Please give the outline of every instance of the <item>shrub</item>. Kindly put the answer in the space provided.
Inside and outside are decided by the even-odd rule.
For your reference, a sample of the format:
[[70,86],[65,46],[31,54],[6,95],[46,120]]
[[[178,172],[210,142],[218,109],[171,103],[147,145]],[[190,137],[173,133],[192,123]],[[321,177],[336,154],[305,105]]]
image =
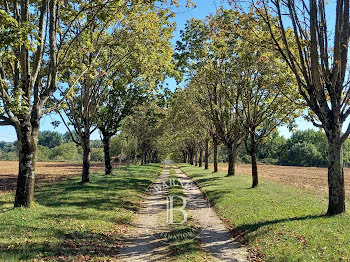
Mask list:
[[274,165],[278,163],[279,161],[278,159],[272,158],[263,158],[265,159],[260,159],[259,162],[263,164],[270,164]]
[[49,148],[45,146],[39,145],[38,144],[37,153],[37,160],[40,161],[46,161],[50,159],[50,155],[51,153]]
[[18,159],[18,154],[15,152],[5,152],[1,151],[0,155],[0,159],[2,160],[17,161]]
[[242,155],[237,157],[237,161],[241,163],[248,164],[252,163],[251,162],[251,158],[250,155],[246,154],[244,154]]
[[319,166],[323,164],[323,161],[321,153],[319,152],[314,144],[312,144],[305,142],[300,142],[302,143],[297,143],[293,145],[288,154],[288,162],[294,165],[305,166]]
[[92,148],[91,151],[91,161],[97,162],[101,162],[104,161],[104,152],[102,148]]
[[51,150],[50,159],[55,160],[61,161],[68,160],[72,161],[77,160],[78,160],[78,151],[77,147],[75,143],[64,143],[59,146],[55,147],[52,149]]

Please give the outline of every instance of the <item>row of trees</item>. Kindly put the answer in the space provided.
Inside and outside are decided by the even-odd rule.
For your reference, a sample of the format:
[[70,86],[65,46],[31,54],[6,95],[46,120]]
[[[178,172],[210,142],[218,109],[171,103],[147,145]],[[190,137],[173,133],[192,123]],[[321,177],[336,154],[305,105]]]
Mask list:
[[[294,117],[305,111],[314,125],[323,129],[327,137],[329,196],[328,215],[345,212],[345,197],[343,167],[343,145],[350,132],[350,125],[342,133],[342,127],[350,113],[349,102],[350,87],[348,77],[349,0],[337,0],[333,7],[336,12],[335,21],[328,23],[325,1],[288,1],[262,0],[253,3],[248,9],[245,1],[241,8],[239,1],[229,1],[234,7],[230,10],[221,9],[204,20],[191,19],[182,33],[182,40],[177,43],[175,59],[179,71],[187,82],[186,90],[177,90],[174,98],[162,100],[156,97],[143,104],[125,122],[126,138],[128,133],[132,135],[142,152],[143,163],[157,160],[172,150],[160,150],[167,139],[171,139],[172,145],[182,152],[183,158],[193,162],[196,150],[206,163],[211,139],[215,158],[219,141],[226,147],[229,162],[228,175],[234,175],[238,147],[244,144],[252,159],[253,188],[258,185],[256,157],[259,146],[279,124],[292,125]],[[136,1],[132,0],[102,1],[69,1],[53,0],[9,2],[5,0],[0,3],[0,92],[0,125],[12,125],[16,130],[18,139],[19,169],[15,206],[30,206],[33,202],[35,167],[40,121],[43,115],[52,112],[59,113],[73,140],[83,151],[83,182],[89,182],[90,147],[90,136],[93,131],[99,129],[102,135],[105,153],[106,173],[110,173],[109,140],[117,131],[122,119],[133,112],[135,105],[159,85],[166,75],[175,75],[172,48],[169,41],[175,26],[171,21],[173,14],[166,6],[168,1]]]
[[[258,36],[264,35],[266,29],[260,24],[255,24],[251,17],[234,10],[220,9],[214,16],[205,21],[192,19],[187,25],[185,30],[182,34],[182,41],[178,42],[176,55],[179,67],[187,78],[188,82],[186,89],[177,91],[177,100],[183,100],[187,111],[182,115],[178,107],[180,102],[174,101],[175,124],[184,137],[192,141],[187,143],[180,139],[179,143],[184,153],[190,155],[190,163],[193,155],[198,148],[201,157],[203,149],[207,150],[208,140],[210,136],[219,141],[225,146],[228,156],[228,176],[234,176],[238,148],[244,144],[251,157],[252,167],[253,187],[258,186],[257,155],[257,150],[264,139],[281,124],[287,124],[292,125],[294,118],[300,114],[302,107],[298,105],[300,98],[295,88],[296,84],[290,70],[273,51],[263,48],[261,41]],[[246,34],[252,26],[258,35]],[[184,126],[178,126],[180,121],[184,122]],[[295,103],[291,103],[289,99],[293,99]],[[258,46],[252,46],[253,41]],[[188,131],[191,136],[186,135]]]
[[350,127],[341,132],[343,125],[350,113],[348,102],[350,84],[347,80],[347,63],[349,20],[349,1],[338,1],[333,5],[336,12],[335,23],[327,24],[335,27],[333,31],[327,28],[325,3],[313,1],[262,1],[254,2],[246,12],[246,2],[241,8],[239,1],[229,1],[233,6],[232,10],[219,9],[215,15],[210,15],[204,20],[191,19],[182,33],[182,40],[177,43],[175,58],[179,71],[183,76],[187,86],[184,90],[178,89],[161,110],[166,109],[162,117],[150,125],[150,129],[155,135],[148,141],[142,137],[148,124],[141,128],[142,132],[138,135],[140,148],[148,148],[142,152],[159,151],[162,139],[155,130],[167,129],[167,138],[171,140],[170,148],[182,153],[182,160],[201,165],[203,160],[206,168],[211,147],[213,151],[213,158],[217,159],[217,143],[224,144],[228,157],[228,176],[234,175],[238,149],[244,145],[251,158],[253,187],[258,186],[257,156],[261,145],[277,126],[284,124],[292,129],[294,119],[303,113],[316,126],[323,129],[327,144],[327,150],[323,150],[304,141],[294,144],[287,154],[300,155],[301,152],[307,152],[309,157],[319,154],[314,160],[315,165],[327,158],[328,168],[329,196],[328,215],[334,215],[345,211],[345,198],[343,168],[343,145],[350,132]]
[[[207,134],[212,132],[225,145],[228,155],[228,176],[234,175],[234,170],[238,147],[243,143],[251,156],[252,166],[253,187],[258,186],[256,156],[259,145],[278,125],[286,124],[292,127],[293,119],[303,112],[307,112],[307,117],[316,126],[324,130],[327,140],[327,152],[329,191],[329,202],[327,214],[334,215],[345,211],[345,199],[343,165],[343,145],[350,132],[350,126],[342,133],[342,127],[350,112],[348,100],[350,87],[347,73],[349,25],[349,1],[337,0],[333,7],[336,11],[335,22],[327,23],[325,1],[263,1],[253,2],[247,10],[245,2],[241,7],[239,1],[229,1],[234,7],[230,10],[221,9],[205,20],[191,19],[182,34],[182,41],[178,42],[176,58],[180,69],[184,74],[187,81],[186,91],[179,90],[179,96],[195,104],[193,114],[186,115],[192,120],[194,130],[199,127],[203,130],[199,136],[191,132],[190,140],[183,144],[187,131],[183,131],[178,142],[180,151],[186,149],[186,154],[193,155],[193,142],[198,149],[208,138]],[[200,116],[205,116],[204,124],[195,114],[201,110]]]
[[69,130],[73,141],[83,149],[83,167],[82,182],[89,182],[90,147],[90,134],[98,128],[102,134],[105,147],[106,173],[110,173],[109,138],[116,133],[121,120],[132,111],[133,105],[149,91],[155,88],[172,70],[172,50],[169,40],[174,29],[173,14],[168,7],[177,1],[136,1],[132,0],[102,1],[63,1],[59,0],[23,1],[10,2],[6,0],[0,3],[0,104],[0,125],[11,125],[16,129],[18,143],[19,169],[14,207],[31,206],[33,202],[35,174],[35,163],[37,152],[40,121],[43,115],[55,112],[60,114],[63,122]]

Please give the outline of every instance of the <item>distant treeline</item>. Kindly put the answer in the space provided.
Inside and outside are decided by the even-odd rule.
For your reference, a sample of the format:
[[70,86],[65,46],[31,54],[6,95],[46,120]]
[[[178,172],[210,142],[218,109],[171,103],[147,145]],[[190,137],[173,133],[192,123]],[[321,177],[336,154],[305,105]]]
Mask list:
[[[287,139],[275,132],[262,144],[257,153],[258,159],[260,163],[280,165],[308,166],[323,167],[327,167],[327,137],[322,131],[306,130],[304,131],[295,131],[290,138]],[[37,157],[38,161],[80,161],[82,158],[82,148],[73,143],[69,133],[62,134],[54,131],[41,131],[39,136]],[[117,135],[111,141],[111,156],[117,158],[123,154],[123,158],[134,158],[140,157],[135,149],[136,148],[135,141],[131,140],[123,142],[123,138]],[[6,142],[0,141],[0,160],[18,160],[17,145],[17,141],[13,142]],[[99,140],[91,140],[92,149],[91,156],[91,161],[103,161],[103,143]],[[238,155],[238,162],[245,163],[250,163],[250,157],[246,152],[244,145],[239,148]],[[344,145],[344,166],[350,166],[350,141],[348,139]],[[219,162],[228,162],[227,152],[224,146],[221,146],[219,150]]]
[[[39,133],[38,141],[37,160],[40,161],[81,161],[82,157],[82,151],[81,147],[76,145],[72,140],[71,136],[68,132],[64,134],[54,131],[43,131]],[[18,156],[17,141],[13,142],[8,142],[0,141],[0,160],[18,160]],[[91,161],[103,161],[104,157],[103,153],[102,142],[99,140],[91,140]]]
[[[275,132],[262,144],[257,153],[257,156],[260,163],[283,165],[305,166],[326,167],[328,162],[327,163],[328,148],[327,139],[325,133],[321,131],[309,130],[303,131],[295,131],[290,138],[287,139],[279,135],[279,133]],[[344,154],[344,166],[350,166],[350,141],[346,140],[343,148]],[[239,150],[239,157],[238,161],[242,163],[250,163],[250,157],[246,152],[243,144]],[[223,145],[220,149],[219,157],[219,161],[223,162],[227,162],[227,153]]]

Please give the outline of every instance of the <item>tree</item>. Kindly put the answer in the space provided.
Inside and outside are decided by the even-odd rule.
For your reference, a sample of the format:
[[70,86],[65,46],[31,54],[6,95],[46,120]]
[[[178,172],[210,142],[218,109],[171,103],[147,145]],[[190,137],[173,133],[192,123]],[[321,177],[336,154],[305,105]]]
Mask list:
[[38,137],[38,144],[46,147],[51,148],[58,146],[62,143],[62,136],[60,133],[53,131],[40,131]]
[[139,97],[134,87],[129,88],[125,88],[121,85],[120,89],[115,85],[111,90],[107,91],[106,98],[101,105],[98,110],[99,117],[98,118],[97,124],[100,131],[103,144],[104,152],[105,174],[111,174],[112,170],[111,158],[110,151],[110,142],[111,138],[115,135],[120,127],[122,121],[126,116],[130,115],[133,109],[137,102]]
[[[97,109],[103,98],[103,84],[111,75],[110,69],[114,63],[115,56],[110,55],[111,50],[110,43],[113,39],[113,34],[111,37],[107,29],[111,24],[99,23],[96,22],[91,24],[87,30],[83,32],[79,40],[74,45],[74,51],[66,62],[66,67],[61,76],[61,81],[65,81],[68,85],[67,89],[60,94],[65,98],[65,103],[62,109],[65,114],[65,117],[58,111],[64,124],[67,128],[71,135],[72,141],[83,148],[83,162],[82,183],[90,182],[90,167],[91,153],[90,136],[97,128],[96,123],[97,113]],[[69,125],[73,126],[75,133],[71,131]],[[117,15],[112,12],[111,17]],[[85,71],[85,76],[80,74]]]
[[[164,78],[163,70],[170,70],[171,50],[169,39],[174,26],[168,20],[171,15],[165,10],[156,7],[154,3],[144,4],[125,8],[122,18],[118,18],[118,26],[114,28],[111,35],[108,30],[109,25],[92,24],[81,39],[81,42],[77,43],[75,56],[69,63],[73,65],[67,73],[68,79],[75,79],[84,68],[88,69],[86,75],[73,83],[71,88],[76,90],[74,96],[66,95],[66,101],[68,108],[63,110],[79,136],[79,141],[74,141],[83,147],[83,169],[82,182],[89,182],[90,134],[98,127],[101,132],[105,155],[106,175],[111,173],[111,166],[109,152],[109,140],[117,131],[121,120],[128,114],[136,100],[140,91],[136,85],[141,84],[154,86],[157,78]],[[110,13],[110,21],[112,25],[115,21],[114,13]]]
[[102,140],[104,145],[105,163],[105,170],[106,174],[110,174],[112,169],[109,150],[110,144],[110,140],[117,132],[123,119],[132,112],[134,107],[147,97],[147,94],[156,88],[158,83],[164,80],[165,76],[173,73],[172,56],[172,49],[169,41],[172,35],[175,25],[168,20],[174,15],[169,11],[158,8],[153,4],[149,5],[144,4],[133,11],[129,13],[124,24],[123,34],[120,38],[122,42],[114,45],[118,48],[118,55],[125,58],[122,62],[117,64],[117,69],[113,75],[111,85],[106,87],[105,99],[98,109],[98,119],[97,124],[102,136]]
[[263,43],[253,48],[251,42],[259,43],[260,39],[258,36],[264,35],[264,28],[253,22],[254,30],[255,34],[249,34],[252,19],[248,18],[244,15],[240,15],[238,20],[235,10],[223,10],[218,17],[220,22],[224,25],[226,37],[233,39],[237,42],[233,49],[233,55],[236,66],[243,69],[243,73],[236,69],[233,73],[240,97],[238,102],[240,113],[236,114],[241,118],[241,122],[246,130],[246,135],[245,144],[247,151],[251,156],[253,188],[258,185],[257,150],[261,143],[279,126],[284,124],[292,126],[295,118],[299,116],[302,112],[302,102],[296,88],[296,83],[291,71],[285,63],[272,51],[262,47]]
[[153,99],[149,99],[148,102],[143,104],[136,109],[132,115],[128,116],[125,120],[122,131],[124,131],[128,137],[132,137],[136,138],[139,150],[141,151],[141,164],[144,165],[150,162],[156,162],[159,160],[158,157],[159,149],[157,146],[157,139],[162,136],[165,130],[164,126],[162,125],[162,121],[165,117],[165,110],[162,106],[157,104],[157,100]]
[[61,144],[61,145],[50,150],[50,159],[62,161],[64,160],[68,161],[77,160],[78,156],[78,151],[77,147],[75,143],[71,142],[72,143],[67,143]]
[[[342,127],[350,113],[349,103],[350,87],[347,77],[349,24],[349,0],[337,0],[334,5],[336,12],[333,22],[326,21],[327,14],[325,6],[329,2],[312,0],[307,2],[303,0],[296,2],[291,0],[285,1],[271,1],[263,0],[253,4],[255,12],[259,18],[259,21],[265,24],[271,37],[266,42],[271,44],[280,54],[294,74],[298,85],[298,90],[310,109],[310,119],[315,126],[323,128],[327,136],[328,144],[328,176],[329,200],[327,214],[333,215],[345,212],[345,198],[342,147],[350,132],[350,125],[347,126],[346,132],[342,134]],[[334,26],[334,30],[329,30],[330,26]],[[333,38],[333,46],[329,40]],[[290,24],[291,28],[287,28]]]
[[[237,150],[244,139],[245,131],[240,122],[242,118],[239,108],[240,105],[241,93],[239,88],[240,84],[240,77],[241,69],[236,62],[238,58],[237,53],[235,53],[235,49],[239,43],[237,39],[228,38],[225,29],[225,19],[222,20],[222,10],[218,10],[217,15],[212,18],[208,22],[207,29],[201,31],[206,35],[205,44],[200,52],[206,54],[197,70],[196,74],[192,79],[202,92],[202,104],[204,103],[210,112],[209,116],[215,128],[217,138],[226,146],[228,154],[228,176],[235,175],[235,166],[237,155]],[[201,29],[200,23],[194,21],[193,25],[196,29],[195,30]],[[235,13],[234,16],[239,17],[239,13]]]
[[273,159],[280,160],[284,153],[283,154],[284,149],[286,146],[287,141],[284,137],[279,135],[278,131],[273,131],[262,143],[261,147],[259,148],[258,149],[258,158],[260,159],[269,158]]
[[292,164],[300,166],[318,166],[322,159],[321,153],[319,152],[314,144],[309,143],[305,141],[301,142],[299,142],[295,144],[290,148],[288,153],[288,157],[291,161],[291,165]]
[[[188,162],[191,164],[196,164],[201,168],[203,161],[203,154],[205,142],[208,136],[207,127],[208,122],[202,109],[198,103],[195,96],[194,90],[188,86],[183,90],[179,88],[175,91],[170,100],[170,107],[168,108],[167,121],[169,125],[168,129],[171,137],[171,140],[182,154],[183,162]],[[197,155],[199,152],[199,157],[196,161]]]
[[[9,6],[8,0],[1,2],[0,29],[1,40],[0,47],[0,98],[1,102],[0,125],[11,125],[15,127],[18,140],[19,162],[19,169],[14,207],[24,206],[28,207],[32,205],[34,196],[35,165],[39,128],[42,115],[52,110],[52,104],[48,103],[50,97],[57,89],[57,74],[63,62],[69,53],[71,45],[77,40],[88,24],[95,20],[95,16],[87,17],[89,10],[97,10],[96,15],[108,10],[116,2],[82,1],[71,1],[44,0],[31,4],[27,1],[15,2]],[[78,23],[80,27],[73,31],[72,27]]]
[[210,120],[213,124],[216,133],[213,136],[213,141],[215,146],[218,138],[227,147],[229,158],[228,176],[234,175],[235,171],[235,165],[237,154],[237,149],[243,141],[244,135],[244,131],[239,122],[238,112],[238,103],[240,95],[233,77],[232,70],[242,70],[234,66],[234,61],[231,56],[232,52],[232,48],[235,44],[231,39],[225,38],[225,31],[221,30],[218,17],[211,17],[207,23],[200,20],[192,19],[188,24],[185,31],[182,34],[182,42],[178,42],[177,49],[179,51],[176,57],[178,62],[179,68],[189,74],[192,84],[197,86],[197,90],[201,94],[200,101],[204,108],[210,109],[208,115]]

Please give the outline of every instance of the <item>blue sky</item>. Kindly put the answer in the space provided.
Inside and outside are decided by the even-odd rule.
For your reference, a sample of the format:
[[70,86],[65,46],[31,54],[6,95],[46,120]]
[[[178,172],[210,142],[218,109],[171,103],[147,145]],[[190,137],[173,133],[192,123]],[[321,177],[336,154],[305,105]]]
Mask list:
[[[172,40],[172,44],[175,45],[176,41],[180,39],[180,30],[184,29],[187,20],[193,17],[199,19],[204,19],[207,15],[211,13],[215,13],[216,9],[221,5],[220,0],[194,0],[197,6],[196,8],[192,8],[190,9],[185,7],[186,0],[180,0],[180,7],[176,9],[176,16],[175,21],[177,25],[177,29]],[[59,116],[52,114],[43,116],[41,123],[40,131],[47,130],[54,130],[63,133],[67,131],[66,127],[62,124],[59,125],[59,127],[55,128],[50,123],[55,120],[60,120]],[[10,126],[0,126],[0,141],[8,141],[8,142],[16,140],[16,136],[15,129]],[[303,130],[313,128],[315,129],[312,124],[308,122],[301,118],[296,119],[297,128]],[[286,127],[280,127],[279,130],[282,135],[286,137],[290,137],[290,133]],[[169,78],[167,81],[170,89],[175,89],[176,85],[175,81]],[[92,135],[92,139],[99,139],[100,137],[98,132],[94,132]]]

